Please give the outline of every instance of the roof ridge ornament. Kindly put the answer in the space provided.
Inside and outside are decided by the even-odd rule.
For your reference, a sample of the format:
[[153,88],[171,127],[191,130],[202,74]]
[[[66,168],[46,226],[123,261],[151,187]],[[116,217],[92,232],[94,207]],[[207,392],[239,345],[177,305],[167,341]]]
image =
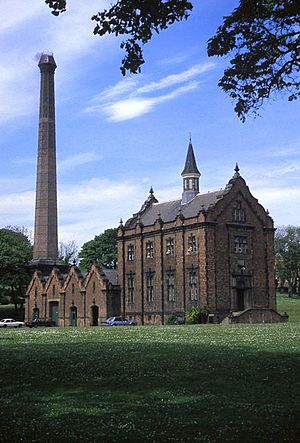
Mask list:
[[239,173],[240,169],[237,162],[236,161],[236,165],[234,169],[234,170],[237,175],[241,175]]

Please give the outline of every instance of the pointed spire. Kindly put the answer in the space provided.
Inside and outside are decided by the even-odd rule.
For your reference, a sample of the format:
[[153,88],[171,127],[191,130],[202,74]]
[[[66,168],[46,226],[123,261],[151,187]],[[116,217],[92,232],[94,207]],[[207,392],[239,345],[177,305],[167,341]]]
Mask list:
[[182,176],[185,174],[200,174],[199,170],[198,170],[195,157],[192,143],[191,138],[191,134],[189,142],[187,155],[184,169],[181,174]]
[[183,178],[183,183],[182,204],[185,204],[192,200],[199,192],[199,178],[201,175],[197,167],[196,161],[192,144],[191,137],[190,137],[187,155],[184,169],[181,174]]

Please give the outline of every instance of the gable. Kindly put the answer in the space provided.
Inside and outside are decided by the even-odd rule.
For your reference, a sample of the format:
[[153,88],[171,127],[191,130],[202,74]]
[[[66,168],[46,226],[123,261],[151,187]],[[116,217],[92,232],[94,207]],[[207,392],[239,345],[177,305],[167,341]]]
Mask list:
[[[251,193],[248,187],[243,179],[240,177],[235,180],[230,189],[223,199],[219,201],[209,215],[209,220],[214,221],[219,221],[223,220],[225,222],[252,224],[256,220],[262,227],[273,227],[273,220],[267,213],[263,207]],[[235,220],[233,216],[234,211],[238,205],[239,201],[241,205],[241,209],[245,209],[245,220]]]
[[26,293],[26,294],[30,294],[33,289],[37,286],[38,286],[40,290],[42,290],[44,289],[44,285],[41,279],[41,274],[40,276],[39,272],[35,271],[27,288]]
[[78,285],[81,290],[82,286],[83,276],[78,268],[74,266],[72,266],[69,270],[68,274],[63,285],[63,289],[66,291],[68,287],[72,282]]

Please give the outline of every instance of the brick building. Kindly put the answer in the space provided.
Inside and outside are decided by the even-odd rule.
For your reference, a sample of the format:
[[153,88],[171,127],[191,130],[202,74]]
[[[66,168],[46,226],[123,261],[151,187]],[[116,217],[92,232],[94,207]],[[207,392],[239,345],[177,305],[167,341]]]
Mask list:
[[44,274],[40,271],[35,271],[32,277],[27,293],[25,319],[28,321],[35,317],[54,321],[57,326],[96,326],[102,321],[106,320],[107,317],[120,314],[120,289],[117,283],[117,271],[110,269],[103,270],[95,265],[93,265],[88,273],[84,276],[76,266],[71,266],[67,273],[62,273],[58,268],[53,268],[50,274]]
[[[121,303],[123,313],[141,324],[164,324],[168,316],[174,313],[182,317],[185,311],[193,306],[204,305],[208,307],[211,321],[219,322],[226,318],[230,321],[282,321],[276,311],[274,263],[274,229],[273,220],[250,192],[236,165],[235,173],[223,190],[205,193],[199,192],[199,183],[200,173],[197,166],[191,141],[190,140],[185,166],[182,173],[183,185],[182,198],[158,204],[151,187],[149,196],[137,213],[118,229],[118,275],[121,288]],[[240,313],[247,310],[241,320]]]

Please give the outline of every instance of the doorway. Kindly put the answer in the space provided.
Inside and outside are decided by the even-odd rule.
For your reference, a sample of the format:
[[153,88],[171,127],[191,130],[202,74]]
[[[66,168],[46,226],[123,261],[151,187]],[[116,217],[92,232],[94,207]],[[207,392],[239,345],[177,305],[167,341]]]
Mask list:
[[53,322],[56,324],[54,325],[58,325],[59,310],[58,306],[58,302],[56,301],[52,302],[50,302],[50,315],[52,322]]
[[245,309],[244,294],[244,289],[237,289],[237,311],[243,311]]
[[93,305],[91,308],[92,318],[92,326],[98,326],[99,309],[97,305]]
[[77,326],[77,307],[73,306],[70,309],[70,326]]

